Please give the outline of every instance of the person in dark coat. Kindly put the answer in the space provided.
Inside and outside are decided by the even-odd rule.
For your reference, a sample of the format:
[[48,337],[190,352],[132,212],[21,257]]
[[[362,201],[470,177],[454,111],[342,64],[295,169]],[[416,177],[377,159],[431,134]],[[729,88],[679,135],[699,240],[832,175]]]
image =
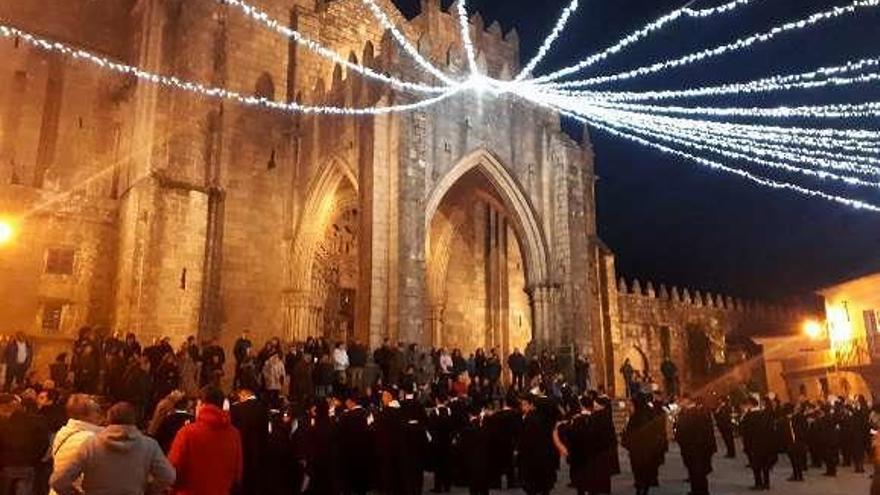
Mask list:
[[622,444],[629,454],[637,495],[647,495],[651,487],[659,485],[659,467],[663,464],[665,455],[668,449],[665,414],[661,409],[653,407],[645,396],[638,396],[633,401],[634,410],[628,421],[622,437]]
[[716,410],[714,416],[716,425],[725,445],[726,451],[725,457],[731,459],[736,457],[736,452],[733,417],[733,409],[728,399],[724,398]]
[[308,479],[306,493],[312,495],[332,495],[340,493],[340,475],[338,471],[339,461],[336,426],[329,416],[329,406],[326,400],[317,400],[310,410],[310,423],[305,433],[305,446],[306,472]]
[[338,418],[339,457],[341,465],[341,477],[342,485],[341,490],[344,495],[365,495],[370,487],[370,464],[372,457],[372,442],[369,424],[369,412],[358,403],[356,394],[352,392],[345,400],[345,410]]
[[510,370],[512,377],[512,387],[518,391],[522,391],[525,387],[525,376],[528,371],[528,361],[525,355],[521,353],[518,348],[514,348],[513,352],[507,357],[507,364]]
[[611,440],[613,433],[609,434],[604,418],[597,413],[594,398],[584,395],[580,400],[581,412],[568,421],[560,423],[554,431],[553,438],[561,456],[567,458],[570,469],[570,480],[579,495],[611,494],[612,465],[610,451],[614,444]]
[[770,472],[777,461],[780,447],[777,441],[778,437],[774,417],[771,410],[760,408],[759,402],[753,398],[749,398],[746,405],[746,411],[740,422],[740,430],[743,440],[744,448],[754,475],[755,483],[752,490],[770,490]]
[[521,408],[523,412],[523,420],[518,443],[519,448],[518,465],[521,485],[527,495],[548,495],[556,483],[556,472],[558,465],[558,457],[552,438],[553,422],[544,417],[544,413],[539,412],[538,405],[540,401],[538,397],[531,395],[525,395],[521,401]]
[[432,492],[437,493],[450,493],[452,485],[452,467],[453,463],[452,452],[453,437],[456,430],[456,423],[451,409],[448,405],[445,394],[438,394],[435,399],[436,406],[429,411],[428,418],[428,428],[431,436],[430,457],[434,472],[434,486]]
[[127,368],[123,381],[124,387],[121,392],[123,399],[134,407],[138,416],[137,420],[139,424],[147,419],[149,415],[148,407],[151,401],[152,395],[152,379],[150,373],[150,366],[148,358],[142,355],[132,359]]
[[405,441],[404,447],[405,453],[401,467],[405,485],[404,492],[409,495],[422,493],[424,482],[424,472],[427,465],[429,450],[427,424],[427,415],[424,407],[411,395],[406,395],[401,404],[401,413],[404,421]]
[[708,475],[712,472],[712,457],[718,451],[714,433],[714,428],[711,415],[707,409],[684,396],[681,402],[682,408],[679,414],[675,434],[675,438],[680,447],[682,459],[688,472],[691,488],[690,495],[709,495]]
[[603,432],[608,435],[608,439],[611,443],[611,447],[608,449],[608,453],[612,476],[621,473],[621,469],[618,446],[618,441],[613,416],[613,404],[611,398],[607,396],[599,396],[594,394],[595,409],[594,414],[604,423]]
[[235,365],[233,383],[233,387],[242,387],[240,379],[240,368],[242,363],[246,356],[251,355],[253,345],[249,337],[249,330],[245,329],[242,333],[242,335],[237,338],[233,346],[233,357],[235,361]]
[[218,343],[217,339],[212,339],[207,346],[203,349],[201,357],[202,361],[201,376],[201,385],[204,386],[210,384],[218,387],[223,374],[223,369],[226,359],[224,350]]
[[91,329],[86,327],[85,329],[81,330],[82,334],[74,345],[72,368],[74,375],[74,390],[80,393],[84,393],[93,394],[97,392],[100,375],[100,356],[96,342],[92,337],[92,333]]
[[266,463],[265,462],[266,495],[300,495],[305,478],[304,464],[305,460],[305,447],[304,432],[308,421],[304,418],[301,426],[294,407],[290,407],[283,412],[270,417],[270,431],[268,437]]
[[871,448],[870,409],[864,396],[859,396],[856,405],[852,408],[850,421],[852,431],[851,456],[854,468],[856,473],[865,473],[864,463],[866,457]]
[[401,468],[404,462],[406,441],[406,433],[403,416],[393,391],[386,390],[381,393],[382,408],[376,417],[374,425],[374,450],[376,465],[376,490],[380,493],[388,495],[405,495],[405,482]]
[[800,411],[796,411],[792,404],[787,404],[783,409],[778,421],[778,429],[783,446],[789,458],[792,468],[792,474],[788,481],[799,482],[805,481],[803,475],[806,468],[807,446],[806,447],[805,437],[807,429],[806,419]]
[[185,426],[195,421],[195,416],[190,410],[190,399],[182,396],[175,404],[173,410],[163,417],[153,437],[159,444],[165,454],[169,453],[173,442],[179,430]]
[[35,480],[36,472],[49,446],[49,429],[45,420],[26,411],[18,397],[11,394],[0,394],[0,490],[4,493],[16,493],[15,486],[32,486]]
[[473,406],[470,412],[470,419],[466,427],[457,435],[456,442],[463,456],[461,460],[465,471],[464,476],[471,495],[488,495],[490,487],[490,435],[483,422],[483,417],[480,410],[477,406]]
[[486,423],[490,436],[490,447],[494,485],[491,487],[501,489],[501,478],[506,478],[507,490],[518,486],[515,465],[516,442],[520,432],[522,420],[522,414],[519,408],[519,401],[514,394],[509,394],[506,398],[504,407],[486,419]]
[[840,439],[838,427],[834,419],[833,410],[830,406],[826,405],[818,409],[814,425],[818,452],[821,457],[826,468],[825,476],[832,477],[836,477],[837,473],[837,469],[840,461]]
[[238,402],[231,407],[230,412],[232,424],[240,431],[243,456],[243,473],[241,486],[237,493],[239,495],[262,495],[262,471],[268,440],[268,427],[269,421],[267,408],[257,399],[253,391],[246,389],[241,389],[238,394]]

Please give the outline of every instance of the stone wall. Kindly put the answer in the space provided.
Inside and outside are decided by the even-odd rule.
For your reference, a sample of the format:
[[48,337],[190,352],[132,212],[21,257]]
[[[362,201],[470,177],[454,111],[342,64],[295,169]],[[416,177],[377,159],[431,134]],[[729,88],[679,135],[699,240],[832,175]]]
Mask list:
[[[628,283],[621,279],[616,283],[618,316],[616,331],[621,335],[613,343],[615,390],[624,390],[619,368],[625,359],[629,359],[635,369],[647,372],[662,384],[661,363],[668,358],[677,366],[682,388],[696,394],[728,387],[725,375],[728,361],[726,337],[732,335],[781,334],[796,332],[805,315],[798,308],[767,305],[684,288],[656,286],[650,282],[643,284],[636,280]],[[700,347],[707,345],[707,367],[702,369],[703,358]]]

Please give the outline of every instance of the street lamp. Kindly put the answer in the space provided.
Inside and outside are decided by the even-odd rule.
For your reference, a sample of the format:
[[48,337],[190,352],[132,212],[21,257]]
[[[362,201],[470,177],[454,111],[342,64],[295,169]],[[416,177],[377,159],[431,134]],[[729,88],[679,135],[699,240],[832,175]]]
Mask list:
[[8,244],[12,241],[15,236],[15,228],[14,224],[10,221],[5,219],[0,219],[0,247],[4,246]]
[[808,320],[804,322],[803,327],[804,334],[812,340],[817,340],[821,338],[823,331],[823,327],[821,323],[815,320]]

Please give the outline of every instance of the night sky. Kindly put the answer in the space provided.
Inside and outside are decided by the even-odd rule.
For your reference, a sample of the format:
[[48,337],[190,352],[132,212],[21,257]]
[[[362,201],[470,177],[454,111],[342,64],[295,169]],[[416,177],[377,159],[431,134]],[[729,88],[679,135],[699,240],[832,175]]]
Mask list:
[[[600,236],[617,254],[618,271],[626,276],[740,296],[772,300],[801,295],[845,279],[880,269],[880,214],[860,211],[823,200],[807,198],[794,193],[762,188],[742,179],[667,156],[595,130],[591,132],[598,174],[598,216]],[[799,33],[786,35],[761,48],[742,51],[690,69],[668,71],[619,88],[636,89],[669,89],[747,80],[779,73],[794,73],[880,54],[880,16],[876,8]],[[589,68],[583,76],[613,73],[711,47],[838,5],[848,5],[852,0],[765,0],[714,19],[681,21],[614,57],[611,61]],[[684,4],[684,0],[582,0],[580,9],[550,55],[535,71],[540,75],[575,62],[614,43],[618,39]],[[522,41],[522,58],[531,58],[569,0],[469,0],[469,12],[480,11],[487,23],[498,19],[505,32],[516,26]],[[880,84],[856,86],[854,90],[813,90],[774,96],[699,100],[702,105],[739,106],[763,106],[779,104],[807,104],[830,103],[880,100]],[[834,188],[794,177],[769,175],[777,179],[800,180],[800,184],[880,204],[880,193],[875,189]],[[417,11],[419,0],[394,0],[408,16]],[[879,128],[877,120],[843,124],[828,120],[829,124]],[[703,8],[727,2],[717,0],[698,0],[691,7]]]

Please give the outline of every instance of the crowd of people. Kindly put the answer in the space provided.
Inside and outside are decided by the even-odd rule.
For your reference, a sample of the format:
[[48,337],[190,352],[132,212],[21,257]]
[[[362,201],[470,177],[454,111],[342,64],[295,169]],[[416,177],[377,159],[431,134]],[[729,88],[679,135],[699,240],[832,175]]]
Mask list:
[[559,485],[559,471],[567,465],[569,486],[579,494],[610,494],[612,477],[620,473],[619,445],[628,451],[637,495],[645,495],[659,484],[659,473],[669,451],[670,429],[687,469],[691,495],[708,495],[717,430],[730,457],[736,456],[735,436],[739,434],[758,490],[770,489],[769,473],[783,453],[790,458],[793,482],[802,481],[807,470],[821,465],[831,477],[844,465],[863,473],[880,413],[870,410],[865,399],[782,404],[772,397],[748,397],[739,404],[726,399],[711,405],[686,394],[674,398],[654,388],[629,388],[628,419],[618,435],[613,412],[620,402],[590,387],[589,364],[584,356],[575,358],[573,380],[566,380],[553,353],[515,350],[503,361],[497,350],[478,350],[465,358],[458,350],[426,349],[387,341],[372,351],[358,342],[330,344],[321,338],[285,345],[273,338],[257,349],[246,331],[233,343],[229,365],[225,351],[215,340],[200,344],[190,337],[176,351],[165,338],[143,347],[134,335],[101,337],[85,327],[68,354],[59,355],[50,367],[50,379],[34,384],[26,367],[8,375],[9,359],[24,363],[33,351],[23,337],[10,339],[5,351],[7,392],[0,395],[0,495],[171,493],[185,495],[363,494],[371,491],[388,494],[449,493],[454,486],[467,487],[471,494],[488,494],[492,489],[519,488],[527,494],[548,494]]

